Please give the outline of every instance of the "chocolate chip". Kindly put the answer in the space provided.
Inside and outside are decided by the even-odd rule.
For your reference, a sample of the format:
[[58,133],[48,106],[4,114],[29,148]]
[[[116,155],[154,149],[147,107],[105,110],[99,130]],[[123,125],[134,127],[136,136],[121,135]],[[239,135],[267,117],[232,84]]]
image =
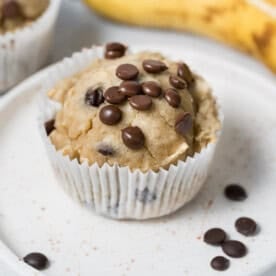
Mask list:
[[176,90],[172,88],[169,88],[165,90],[165,92],[164,96],[166,100],[169,104],[170,105],[175,108],[179,107],[179,106],[181,102],[181,98]]
[[116,76],[121,79],[124,80],[133,80],[137,78],[139,74],[137,67],[131,64],[120,64],[116,70]]
[[225,196],[229,199],[235,201],[242,201],[246,199],[247,198],[247,194],[244,188],[241,186],[237,184],[231,184],[227,186],[226,185],[224,192]]
[[86,93],[85,98],[85,102],[86,104],[91,106],[98,107],[104,102],[104,98],[102,89],[100,88],[93,89],[95,88],[89,88]]
[[188,83],[188,85],[192,84],[194,80],[192,73],[189,68],[185,63],[181,63],[178,65],[177,74],[177,75]]
[[112,156],[114,153],[114,149],[110,146],[105,144],[101,144],[97,147],[97,151],[103,155],[106,156]]
[[139,127],[128,127],[122,130],[122,139],[124,143],[128,148],[132,149],[137,150],[143,147],[145,142],[145,137],[143,133]]
[[209,229],[204,235],[204,241],[209,244],[213,245],[217,245],[222,244],[225,240],[226,239],[226,235],[225,231],[219,228],[211,228],[213,229]]
[[105,58],[108,59],[114,59],[119,58],[125,55],[126,48],[123,44],[115,42],[111,43],[109,43],[106,45]]
[[182,80],[178,77],[174,75],[171,75],[169,78],[170,84],[175,88],[180,89],[184,89],[188,88],[188,85],[186,81]]
[[48,121],[44,124],[47,136],[49,136],[54,129],[55,131],[55,120],[53,119]]
[[140,94],[142,91],[142,87],[138,82],[134,81],[123,81],[120,85],[119,89],[122,94],[129,97]]
[[252,219],[247,217],[242,217],[238,219],[237,219],[235,223],[236,230],[240,233],[246,236],[254,235],[256,232],[257,226],[256,222]]
[[212,259],[210,264],[212,268],[219,271],[223,271],[229,268],[230,262],[228,259],[222,256],[217,256]]
[[100,114],[99,115],[100,119],[104,124],[109,125],[114,125],[120,122],[121,118],[122,118],[122,114],[121,110],[117,107],[112,105],[107,105],[100,110]]
[[149,96],[154,97],[159,97],[161,95],[162,91],[162,90],[158,83],[157,83],[153,81],[148,81],[143,83],[142,82],[142,87],[143,93]]
[[146,95],[137,95],[129,98],[129,102],[132,107],[138,110],[146,110],[150,109],[152,105],[152,101],[151,97],[150,97]]
[[49,262],[46,256],[40,253],[34,252],[36,253],[31,253],[27,255],[23,258],[24,262],[36,269],[41,270],[46,269],[49,263]]
[[193,119],[191,114],[187,112],[186,113],[182,113],[177,116],[175,124],[175,128],[176,132],[183,136],[185,136],[193,126]]
[[21,16],[22,16],[21,8],[17,1],[9,0],[5,1],[4,1],[2,9],[2,15],[5,20],[5,18],[8,19],[15,18]]
[[168,69],[168,68],[165,63],[161,62],[163,61],[149,59],[148,60],[144,60],[142,66],[143,64],[143,67],[146,72],[155,74],[160,73]]
[[126,99],[125,95],[124,95],[119,91],[119,87],[115,86],[109,88],[105,91],[104,96],[107,102],[113,104],[119,104],[123,103]]
[[222,249],[224,252],[226,254],[231,257],[238,258],[245,256],[247,252],[247,250],[244,244],[239,241],[231,240],[227,241],[225,241],[222,245]]

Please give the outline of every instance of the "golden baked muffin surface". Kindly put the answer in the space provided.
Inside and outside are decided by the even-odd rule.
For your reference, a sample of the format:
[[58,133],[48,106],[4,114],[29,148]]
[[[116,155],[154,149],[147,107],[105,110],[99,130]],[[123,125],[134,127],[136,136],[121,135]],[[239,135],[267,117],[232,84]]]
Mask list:
[[60,103],[61,107],[56,116],[54,125],[55,129],[50,134],[50,138],[55,147],[65,155],[69,155],[71,159],[77,158],[81,163],[87,160],[90,165],[96,162],[101,166],[106,162],[111,165],[115,164],[145,171],[152,170],[156,171],[162,168],[167,168],[179,160],[183,160],[216,139],[216,133],[220,126],[215,101],[206,82],[201,78],[191,73],[185,64],[170,61],[158,53],[148,52],[141,52],[120,57],[115,47],[112,53],[106,52],[106,59],[99,59],[82,72],[62,81],[54,88],[48,94],[51,99]]

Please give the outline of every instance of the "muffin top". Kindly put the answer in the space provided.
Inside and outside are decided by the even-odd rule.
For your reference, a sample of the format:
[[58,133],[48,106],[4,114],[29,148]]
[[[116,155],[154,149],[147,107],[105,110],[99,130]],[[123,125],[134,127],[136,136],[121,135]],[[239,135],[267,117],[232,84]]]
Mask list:
[[14,31],[25,26],[29,24],[38,18],[47,8],[49,4],[49,0],[0,0],[0,34],[3,34],[7,32]]
[[54,121],[47,123],[49,136],[56,149],[67,155],[72,159],[77,158],[80,163],[87,161],[90,165],[96,162],[101,166],[105,163],[127,166],[131,169],[139,169],[143,171],[163,169],[198,152],[209,143],[215,141],[217,131],[220,127],[215,100],[206,82],[200,77],[192,73],[185,63],[172,62],[158,53],[144,52],[122,56],[125,51],[116,51],[116,45],[108,44],[104,59],[98,59],[88,68],[82,72],[62,81],[47,94],[53,100],[59,102],[61,106]]

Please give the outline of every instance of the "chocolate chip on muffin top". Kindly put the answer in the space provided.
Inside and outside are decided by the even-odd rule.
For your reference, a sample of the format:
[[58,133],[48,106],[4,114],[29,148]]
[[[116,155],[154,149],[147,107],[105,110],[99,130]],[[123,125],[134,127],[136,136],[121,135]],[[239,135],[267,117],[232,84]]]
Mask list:
[[127,48],[126,46],[122,44],[117,42],[112,42],[114,43],[109,43],[106,45],[105,54],[105,58],[108,59],[114,59],[122,57],[125,53]]

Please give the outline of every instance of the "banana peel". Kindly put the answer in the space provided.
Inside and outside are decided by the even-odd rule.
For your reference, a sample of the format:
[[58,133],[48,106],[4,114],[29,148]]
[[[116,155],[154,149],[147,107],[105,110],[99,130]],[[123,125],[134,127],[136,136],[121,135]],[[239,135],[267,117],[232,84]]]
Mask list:
[[[91,8],[103,16],[121,22],[142,26],[165,28],[170,28],[192,32],[213,38],[236,48],[250,54],[260,60],[276,74],[276,18],[248,0],[149,0],[140,0],[136,1],[118,0],[84,0]],[[276,0],[264,0],[266,5],[269,3],[276,11]]]

